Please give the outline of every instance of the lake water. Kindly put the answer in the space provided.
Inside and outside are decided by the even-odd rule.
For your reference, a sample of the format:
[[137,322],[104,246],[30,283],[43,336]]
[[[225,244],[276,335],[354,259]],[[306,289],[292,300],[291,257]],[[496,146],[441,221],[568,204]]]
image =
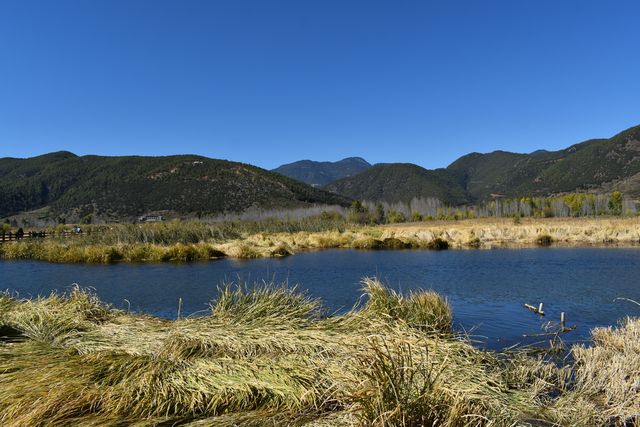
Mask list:
[[[204,310],[216,294],[216,287],[226,281],[287,281],[291,285],[296,284],[311,295],[321,298],[331,311],[339,312],[350,308],[362,296],[360,279],[365,276],[377,276],[394,289],[404,291],[421,288],[436,290],[447,298],[453,307],[455,328],[469,333],[483,345],[496,349],[519,343],[529,343],[543,339],[522,336],[541,333],[546,321],[559,321],[560,312],[566,312],[568,325],[577,325],[577,329],[565,335],[564,339],[571,342],[588,339],[590,328],[615,324],[626,315],[640,316],[640,307],[625,301],[614,301],[618,296],[640,301],[640,249],[594,248],[570,249],[558,248],[508,250],[424,251],[413,250],[381,251],[331,250],[302,253],[282,259],[261,259],[245,261],[226,259],[203,263],[173,264],[64,265],[30,261],[0,262],[0,288],[17,292],[23,297],[47,294],[53,290],[63,291],[75,282],[84,287],[93,287],[103,300],[119,308],[128,308],[169,318],[176,317],[179,297],[183,300],[183,313],[188,314]],[[546,317],[540,317],[522,307],[525,302],[536,306],[543,301]]]

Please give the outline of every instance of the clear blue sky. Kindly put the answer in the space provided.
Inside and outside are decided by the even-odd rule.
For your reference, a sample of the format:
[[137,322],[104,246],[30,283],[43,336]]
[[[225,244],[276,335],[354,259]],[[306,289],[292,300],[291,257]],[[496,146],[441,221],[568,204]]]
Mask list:
[[445,166],[459,156],[472,151],[558,149],[592,137],[607,137],[640,122],[640,3],[636,0],[597,1],[579,0],[428,1],[268,0],[243,1],[137,0],[0,0],[0,156],[26,157],[58,150],[69,150],[78,154],[151,155],[190,153],[251,163],[268,168],[300,159],[331,160],[358,155],[372,162],[412,162],[431,168]]

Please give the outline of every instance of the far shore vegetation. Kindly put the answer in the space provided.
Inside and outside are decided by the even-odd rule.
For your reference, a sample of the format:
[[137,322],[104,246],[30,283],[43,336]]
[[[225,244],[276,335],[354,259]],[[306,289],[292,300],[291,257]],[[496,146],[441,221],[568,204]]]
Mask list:
[[[172,261],[183,262],[210,260],[224,257],[243,258],[279,257],[316,249],[343,248],[370,250],[395,249],[477,249],[502,247],[639,245],[640,241],[640,220],[635,209],[635,204],[620,193],[615,192],[610,195],[571,194],[562,197],[542,199],[498,199],[482,206],[457,208],[443,207],[436,199],[415,199],[409,204],[379,204],[355,202],[347,209],[335,207],[323,211],[320,206],[309,210],[296,210],[294,215],[276,211],[239,217],[174,219],[158,222],[95,224],[88,217],[79,225],[59,224],[55,226],[23,229],[24,239],[0,244],[0,259],[26,259],[65,263],[164,262]],[[16,224],[4,222],[0,231],[5,241],[8,233],[17,234]],[[45,232],[48,238],[38,238],[33,234]]]
[[320,302],[284,285],[221,286],[218,296],[200,316],[169,320],[114,309],[101,302],[94,294],[76,287],[66,294],[24,300],[8,294],[0,294],[0,423],[4,426],[68,425],[89,426],[105,425],[258,426],[369,426],[373,427],[454,426],[630,426],[640,423],[640,394],[638,390],[640,320],[627,317],[618,327],[592,330],[593,346],[576,345],[569,349],[571,357],[555,363],[548,353],[531,353],[524,350],[496,353],[474,347],[468,339],[452,330],[452,312],[446,300],[432,291],[419,291],[401,296],[374,279],[363,279],[363,300],[344,315],[327,315]]

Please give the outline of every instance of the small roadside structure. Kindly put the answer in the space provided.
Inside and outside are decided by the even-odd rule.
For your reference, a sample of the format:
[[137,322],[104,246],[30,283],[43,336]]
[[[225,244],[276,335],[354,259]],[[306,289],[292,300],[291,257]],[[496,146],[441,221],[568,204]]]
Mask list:
[[160,215],[145,215],[138,218],[139,223],[140,222],[157,222],[164,221],[164,216]]

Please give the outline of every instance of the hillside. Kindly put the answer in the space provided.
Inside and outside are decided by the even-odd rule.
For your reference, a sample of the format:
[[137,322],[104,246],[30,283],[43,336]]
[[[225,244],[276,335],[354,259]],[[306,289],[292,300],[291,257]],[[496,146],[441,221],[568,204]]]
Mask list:
[[636,126],[607,139],[595,139],[576,144],[562,150],[552,152],[540,150],[530,154],[519,154],[500,151],[486,154],[473,153],[462,157],[448,166],[447,170],[458,174],[464,187],[473,199],[482,199],[488,197],[490,193],[499,193],[513,196],[530,195],[546,195],[574,191],[623,189],[627,193],[636,196],[640,194],[638,174],[640,174],[640,126]]
[[341,179],[323,187],[327,190],[353,198],[365,200],[394,202],[410,200],[414,197],[435,197],[452,204],[461,204],[470,202],[468,194],[459,184],[454,174],[442,169],[428,170],[416,165],[407,163],[392,163],[390,164],[377,164],[365,171],[355,176]]
[[170,211],[178,213],[202,212],[208,214],[242,211],[250,207],[265,208],[278,208],[297,207],[314,204],[349,204],[346,198],[317,189],[275,173],[245,164],[191,155],[159,157],[127,157],[77,156],[68,152],[59,152],[26,159],[0,158],[0,217],[49,206],[52,214],[82,216],[91,213],[113,218],[132,217],[151,211]]
[[[169,211],[179,214],[239,212],[251,207],[264,209],[299,207],[314,204],[348,204],[350,198],[393,202],[408,201],[414,197],[436,197],[451,205],[471,203],[488,198],[494,193],[510,196],[543,196],[576,191],[606,192],[619,190],[632,197],[640,197],[640,126],[636,126],[607,139],[589,140],[558,151],[541,150],[526,154],[497,151],[485,154],[473,153],[463,156],[444,169],[428,170],[413,164],[403,163],[370,165],[361,158],[349,158],[335,163],[304,161],[281,166],[276,173],[246,164],[191,155],[156,157],[129,156],[125,157],[79,156],[63,151],[26,159],[0,158],[0,217],[47,207],[50,217],[63,216],[78,218],[91,213],[112,219],[133,217],[152,211]],[[324,187],[329,193],[300,182],[327,183]]]
[[552,151],[539,150],[529,154],[500,151],[485,154],[472,153],[459,158],[445,169],[428,170],[412,164],[384,164],[376,165],[362,173],[328,184],[325,189],[356,199],[391,201],[408,201],[415,197],[436,197],[449,204],[475,202],[490,198],[493,193],[514,197],[531,196],[547,196],[562,193],[581,191],[605,192],[619,190],[632,197],[640,197],[640,126],[636,126],[607,139],[595,139],[576,144],[562,150]]
[[313,186],[322,186],[339,179],[355,175],[371,167],[367,161],[358,157],[351,157],[335,162],[322,162],[307,160],[298,161],[293,163],[283,165],[273,170],[273,171]]

